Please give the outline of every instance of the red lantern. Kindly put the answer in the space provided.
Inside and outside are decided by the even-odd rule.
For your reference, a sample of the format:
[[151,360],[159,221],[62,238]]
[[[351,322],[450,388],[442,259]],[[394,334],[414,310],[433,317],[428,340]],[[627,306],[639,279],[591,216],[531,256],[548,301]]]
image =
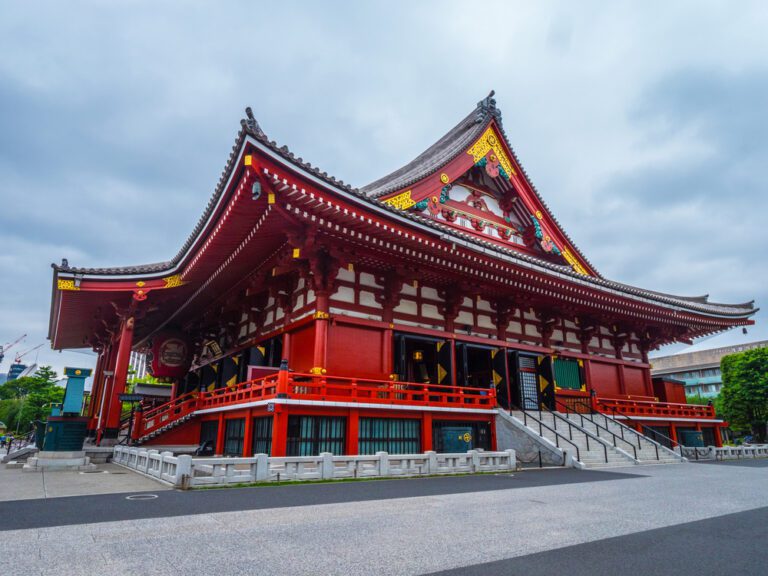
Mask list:
[[183,334],[176,332],[162,332],[153,336],[148,367],[151,374],[157,378],[166,378],[177,379],[183,377],[188,370],[191,359],[189,344]]

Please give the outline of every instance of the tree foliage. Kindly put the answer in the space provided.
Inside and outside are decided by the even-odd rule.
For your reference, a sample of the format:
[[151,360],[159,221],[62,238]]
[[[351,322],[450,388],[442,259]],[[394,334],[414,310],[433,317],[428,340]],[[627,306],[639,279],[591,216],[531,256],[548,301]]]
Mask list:
[[766,442],[766,419],[768,419],[768,348],[758,348],[723,357],[721,361],[721,369],[723,380],[723,385],[720,396],[722,404],[723,415],[729,422],[733,430],[738,433],[751,433],[760,442]]
[[34,375],[15,379],[0,385],[0,420],[6,423],[8,430],[12,432],[17,430],[25,433],[29,430],[31,422],[37,419],[45,419],[50,411],[50,404],[62,402],[64,397],[64,388],[57,386],[57,374],[48,366],[44,366],[36,371]]

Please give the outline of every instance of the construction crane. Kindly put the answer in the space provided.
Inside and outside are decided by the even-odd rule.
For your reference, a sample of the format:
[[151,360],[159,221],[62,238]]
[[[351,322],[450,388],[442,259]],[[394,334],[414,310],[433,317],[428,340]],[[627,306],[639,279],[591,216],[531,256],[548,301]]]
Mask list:
[[40,348],[45,344],[42,343],[30,349],[29,349],[24,352],[18,353],[16,354],[14,362],[17,364],[21,363],[22,358],[28,354]]
[[15,340],[0,347],[0,364],[4,358],[4,355],[6,351],[17,344],[24,339],[28,335],[24,334]]

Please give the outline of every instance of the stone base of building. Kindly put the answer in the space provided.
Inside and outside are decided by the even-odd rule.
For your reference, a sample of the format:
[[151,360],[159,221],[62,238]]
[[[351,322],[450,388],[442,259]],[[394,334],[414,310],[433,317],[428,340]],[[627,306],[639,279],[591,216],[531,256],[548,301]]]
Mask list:
[[58,471],[89,471],[97,469],[96,465],[90,462],[90,458],[86,456],[84,451],[66,452],[62,452],[40,451],[36,457],[29,458],[27,462],[22,468],[23,472]]

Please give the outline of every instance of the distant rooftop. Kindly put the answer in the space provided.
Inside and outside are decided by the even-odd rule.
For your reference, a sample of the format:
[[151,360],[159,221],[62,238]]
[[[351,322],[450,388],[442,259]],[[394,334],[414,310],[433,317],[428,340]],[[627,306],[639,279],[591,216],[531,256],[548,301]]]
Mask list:
[[754,342],[727,346],[705,350],[681,353],[665,356],[653,358],[651,360],[653,366],[652,371],[654,375],[676,372],[682,369],[692,369],[714,367],[719,367],[721,360],[724,356],[758,348],[768,347],[768,340],[764,340]]

